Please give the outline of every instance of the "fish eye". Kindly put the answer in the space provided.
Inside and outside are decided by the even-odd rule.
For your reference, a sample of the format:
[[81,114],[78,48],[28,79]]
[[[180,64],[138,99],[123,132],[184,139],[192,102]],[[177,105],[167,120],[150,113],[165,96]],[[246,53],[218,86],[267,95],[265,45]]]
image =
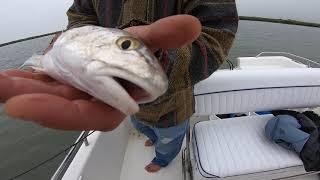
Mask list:
[[121,48],[125,50],[129,49],[129,48],[131,45],[131,41],[130,40],[126,40],[122,42],[121,47]]
[[118,47],[123,50],[133,50],[137,49],[141,46],[140,42],[136,39],[131,37],[122,37],[118,39],[116,43],[117,43]]

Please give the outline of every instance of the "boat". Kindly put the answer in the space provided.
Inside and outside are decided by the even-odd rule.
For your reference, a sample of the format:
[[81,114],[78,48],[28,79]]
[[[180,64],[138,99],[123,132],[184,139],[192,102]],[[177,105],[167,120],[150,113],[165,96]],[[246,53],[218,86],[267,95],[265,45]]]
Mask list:
[[[109,132],[92,131],[88,132],[82,132],[75,144],[77,145],[72,148],[51,179],[56,180],[124,180],[142,179],[163,180],[175,180],[248,179],[252,180],[263,179],[320,179],[319,172],[307,172],[304,168],[303,163],[296,153],[285,149],[267,139],[264,135],[264,128],[267,121],[271,119],[274,115],[260,112],[281,109],[292,109],[300,111],[309,109],[319,113],[320,101],[320,64],[309,59],[285,52],[263,52],[253,57],[239,57],[235,66],[230,64],[230,69],[220,69],[204,80],[195,85],[194,89],[195,107],[195,113],[190,119],[190,128],[186,135],[181,151],[171,164],[156,173],[147,173],[143,168],[154,158],[154,147],[144,147],[144,142],[147,138],[135,130],[130,123],[130,117],[127,117],[119,127]],[[220,118],[224,114],[231,115],[242,115]]]

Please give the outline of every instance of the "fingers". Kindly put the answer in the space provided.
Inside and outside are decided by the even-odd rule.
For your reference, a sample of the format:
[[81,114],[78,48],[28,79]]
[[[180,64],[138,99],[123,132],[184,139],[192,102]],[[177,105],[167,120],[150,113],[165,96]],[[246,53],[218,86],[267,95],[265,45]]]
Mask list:
[[45,94],[31,94],[25,95],[17,96],[8,100],[5,105],[5,110],[8,115],[17,118],[31,121],[50,128],[66,130],[92,130],[109,131],[114,129],[122,122],[125,117],[125,115],[109,106],[99,102],[80,100],[71,101],[61,97]]
[[[27,78],[21,78],[24,77],[29,77],[30,75],[29,73],[21,72],[8,72],[9,76],[2,73],[0,73],[0,102],[4,102],[10,98],[19,95],[25,94],[40,93],[44,93],[56,95],[64,97],[68,99],[89,99],[90,97],[89,95],[70,86],[64,85],[57,83],[53,83],[49,82],[49,83]],[[15,76],[12,75],[15,74]]]
[[138,36],[150,49],[154,51],[161,48],[163,49],[178,48],[191,43],[196,40],[199,36],[201,32],[201,24],[199,20],[195,17],[188,15],[177,15],[164,18],[159,20],[150,25],[132,27],[125,29],[127,31]]
[[9,69],[11,70],[7,70],[1,73],[2,74],[13,77],[18,77],[31,79],[38,80],[46,82],[51,82],[56,80],[53,79],[49,76],[45,74],[41,73],[36,73],[22,70],[14,69]]

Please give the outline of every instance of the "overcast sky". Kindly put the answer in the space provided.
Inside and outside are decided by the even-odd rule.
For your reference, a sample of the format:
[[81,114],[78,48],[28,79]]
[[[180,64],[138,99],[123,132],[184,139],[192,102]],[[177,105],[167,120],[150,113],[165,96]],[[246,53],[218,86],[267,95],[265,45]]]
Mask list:
[[[0,13],[0,43],[6,42],[22,38],[60,30],[66,26],[67,18],[65,13],[74,0],[1,0]],[[237,3],[239,15],[248,16],[257,16],[277,18],[288,18],[320,23],[320,0],[237,0]]]
[[38,35],[45,33],[57,31],[62,29],[66,26],[67,18],[65,13],[67,9],[72,5],[73,0],[1,0],[0,13],[0,43],[6,42],[14,40],[31,36]]
[[236,0],[238,8],[239,15],[248,16],[260,16],[264,17],[294,19],[320,23],[320,10],[319,12],[320,4],[320,0]]

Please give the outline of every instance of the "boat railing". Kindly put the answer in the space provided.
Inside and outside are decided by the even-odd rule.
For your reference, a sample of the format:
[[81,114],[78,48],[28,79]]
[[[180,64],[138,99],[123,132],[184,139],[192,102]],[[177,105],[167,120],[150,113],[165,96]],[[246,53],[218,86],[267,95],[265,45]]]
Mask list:
[[261,52],[261,53],[256,56],[256,57],[260,57],[268,55],[276,55],[283,56],[287,57],[291,59],[295,62],[297,63],[306,65],[310,68],[311,67],[320,68],[320,63],[317,62],[313,60],[311,60],[307,58],[296,55],[291,53],[285,52]]
[[75,142],[76,146],[73,146],[68,153],[62,162],[59,167],[51,178],[51,180],[61,180],[63,177],[68,168],[76,154],[80,148],[82,144],[81,142],[82,142],[86,145],[84,146],[89,146],[89,144],[87,138],[89,131],[84,131],[79,135],[78,139]]

